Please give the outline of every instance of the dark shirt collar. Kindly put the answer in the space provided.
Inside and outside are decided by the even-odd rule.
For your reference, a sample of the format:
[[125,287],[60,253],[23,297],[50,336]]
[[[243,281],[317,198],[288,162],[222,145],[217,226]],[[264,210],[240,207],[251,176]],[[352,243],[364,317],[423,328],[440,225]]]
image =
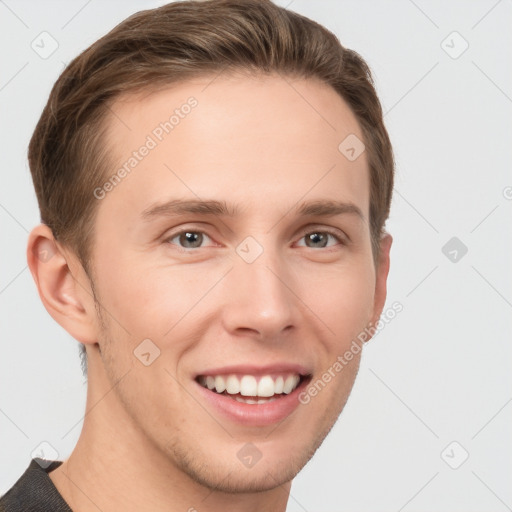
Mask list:
[[62,461],[49,461],[37,458],[34,458],[24,473],[17,481],[0,499],[0,512],[25,512],[29,510],[32,512],[72,512],[72,510],[60,494],[50,478],[48,474],[62,464]]

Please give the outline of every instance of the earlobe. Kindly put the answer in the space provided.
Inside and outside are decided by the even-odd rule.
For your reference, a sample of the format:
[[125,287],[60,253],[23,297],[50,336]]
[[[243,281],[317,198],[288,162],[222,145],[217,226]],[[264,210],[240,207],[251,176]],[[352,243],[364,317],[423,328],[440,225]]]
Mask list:
[[71,336],[82,343],[91,344],[97,341],[94,303],[88,279],[77,259],[69,251],[65,251],[60,244],[56,242],[49,227],[41,223],[33,229],[29,236],[27,248],[27,259],[30,270],[38,290],[39,295],[46,309],[55,321],[61,325]]

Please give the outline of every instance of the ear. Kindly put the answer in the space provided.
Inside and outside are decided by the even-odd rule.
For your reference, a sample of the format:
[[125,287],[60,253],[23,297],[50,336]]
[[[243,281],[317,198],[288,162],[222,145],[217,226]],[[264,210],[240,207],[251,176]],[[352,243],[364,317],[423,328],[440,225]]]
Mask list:
[[97,342],[96,315],[95,306],[89,279],[77,257],[62,247],[54,238],[51,228],[41,223],[30,232],[27,249],[27,259],[30,270],[37,287],[39,295],[46,309],[55,321],[61,325],[70,335],[78,341],[85,344],[93,344]]
[[387,280],[390,264],[390,251],[392,243],[392,236],[386,233],[382,237],[380,241],[380,251],[376,269],[376,277],[374,301],[373,312],[371,320],[371,325],[375,325],[381,316],[385,304],[387,293]]

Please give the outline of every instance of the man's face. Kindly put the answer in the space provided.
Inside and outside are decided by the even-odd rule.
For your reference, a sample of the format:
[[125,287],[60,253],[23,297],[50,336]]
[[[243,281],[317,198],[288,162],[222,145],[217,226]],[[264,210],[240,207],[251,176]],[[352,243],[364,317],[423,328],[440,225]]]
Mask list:
[[[150,149],[121,181],[99,201],[93,252],[94,283],[104,327],[98,335],[102,366],[89,374],[103,374],[112,386],[125,375],[113,390],[119,408],[112,412],[112,420],[119,428],[118,441],[132,443],[134,449],[180,469],[200,483],[223,490],[267,490],[292,479],[313,454],[335,422],[348,397],[359,366],[360,352],[355,350],[353,359],[334,370],[335,363],[350,347],[352,342],[375,316],[376,271],[373,264],[369,226],[369,177],[365,153],[351,162],[337,148],[350,133],[363,138],[354,115],[334,90],[317,81],[272,77],[222,76],[182,83],[146,97],[125,97],[113,104],[107,143],[118,162],[113,174],[145,143]],[[194,213],[170,208],[178,201],[215,201],[226,205],[228,212],[198,210]],[[344,203],[338,212],[305,214],[301,209],[312,202]],[[307,404],[298,399],[317,380],[325,383]],[[172,129],[160,127],[177,110]],[[193,96],[192,108],[181,107]],[[321,377],[331,368],[331,379]],[[152,363],[157,346],[161,354]]]

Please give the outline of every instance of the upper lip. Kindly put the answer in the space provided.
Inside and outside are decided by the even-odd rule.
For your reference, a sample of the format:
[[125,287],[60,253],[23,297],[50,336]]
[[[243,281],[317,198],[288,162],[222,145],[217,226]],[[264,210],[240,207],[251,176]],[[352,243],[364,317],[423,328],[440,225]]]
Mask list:
[[253,364],[247,364],[233,365],[207,369],[198,373],[195,377],[202,376],[208,376],[236,374],[262,376],[272,374],[297,374],[301,376],[306,376],[312,373],[304,366],[299,364],[283,363],[276,363],[276,364],[261,366],[257,366]]

